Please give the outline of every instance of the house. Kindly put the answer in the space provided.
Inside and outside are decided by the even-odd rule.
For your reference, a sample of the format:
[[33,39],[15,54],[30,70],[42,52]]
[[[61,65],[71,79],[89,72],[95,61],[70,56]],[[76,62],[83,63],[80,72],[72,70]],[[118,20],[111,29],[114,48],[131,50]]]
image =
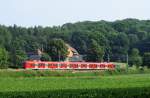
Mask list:
[[71,62],[81,61],[79,62],[83,61],[83,56],[79,54],[77,50],[69,45],[70,44],[66,44],[67,48],[68,46],[68,52],[70,53],[68,53],[66,61],[73,61]]
[[35,50],[37,51],[29,52],[27,53],[29,61],[30,60],[35,60],[39,61],[41,57],[42,53],[43,52],[39,49]]
[[[69,52],[65,61],[78,62],[82,62],[83,60],[83,56],[79,54],[77,50],[69,45],[70,44],[66,44],[66,45],[68,48],[68,52]],[[43,52],[39,49],[35,50],[37,51],[29,52],[27,53],[29,60],[33,60],[40,61],[41,57]]]

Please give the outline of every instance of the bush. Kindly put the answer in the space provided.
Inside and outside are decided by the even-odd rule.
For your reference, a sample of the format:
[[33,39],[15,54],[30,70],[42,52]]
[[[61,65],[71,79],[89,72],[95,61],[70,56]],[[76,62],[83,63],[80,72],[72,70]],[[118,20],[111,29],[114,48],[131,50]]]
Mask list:
[[150,88],[117,88],[115,89],[76,89],[60,90],[56,90],[40,91],[30,91],[14,92],[0,92],[0,96],[3,98],[149,98],[150,94]]
[[40,61],[51,61],[51,58],[48,54],[44,53],[43,53],[40,59],[42,60]]
[[142,58],[139,54],[139,50],[135,48],[133,48],[131,52],[131,55],[129,57],[129,64],[132,65],[136,65],[136,67],[137,67],[141,66],[143,62],[142,59]]
[[8,53],[4,48],[0,48],[0,69],[3,69],[8,68],[8,57],[9,59]]
[[146,66],[150,67],[150,52],[146,52],[145,54],[144,52],[143,61],[143,65]]

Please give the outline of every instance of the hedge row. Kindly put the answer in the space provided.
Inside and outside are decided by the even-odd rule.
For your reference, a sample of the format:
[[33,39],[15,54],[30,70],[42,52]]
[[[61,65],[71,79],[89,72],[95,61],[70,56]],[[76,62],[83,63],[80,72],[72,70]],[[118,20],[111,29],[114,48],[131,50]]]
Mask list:
[[138,69],[134,70],[111,70],[113,71],[109,70],[104,71],[100,70],[91,70],[93,71],[82,70],[78,71],[80,70],[15,70],[11,69],[13,70],[0,70],[0,77],[44,77],[42,76],[46,77],[53,76],[58,77],[62,76],[60,77],[67,77],[71,76],[69,77],[80,76],[97,76],[112,75],[128,74],[137,74],[150,73],[150,70],[149,69],[145,70]]
[[35,91],[19,92],[0,92],[0,98],[149,98],[150,96],[150,88],[119,88],[115,89],[78,89],[72,90],[74,89],[70,90],[57,90],[51,91],[53,90],[45,91]]

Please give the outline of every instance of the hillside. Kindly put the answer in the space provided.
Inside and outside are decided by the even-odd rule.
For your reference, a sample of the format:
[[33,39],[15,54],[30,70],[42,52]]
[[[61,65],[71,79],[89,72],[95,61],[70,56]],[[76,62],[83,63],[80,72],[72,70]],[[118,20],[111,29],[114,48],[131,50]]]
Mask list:
[[[47,51],[48,51],[49,43],[52,39],[61,39],[66,43],[70,44],[73,47],[81,54],[89,56],[89,53],[92,58],[91,52],[92,48],[97,50],[94,56],[101,59],[92,59],[96,61],[105,61],[109,60],[114,62],[117,61],[126,62],[126,58],[127,54],[131,55],[133,47],[134,48],[136,48],[139,52],[138,56],[139,55],[144,58],[144,53],[150,52],[150,20],[127,19],[123,20],[118,20],[113,22],[103,21],[91,22],[93,21],[88,21],[73,23],[68,23],[61,26],[47,27],[38,26],[32,27],[27,28],[14,25],[15,26],[5,26],[1,25],[0,28],[0,44],[1,48],[0,53],[5,53],[1,51],[6,51],[6,54],[2,54],[0,58],[1,59],[5,60],[5,62],[1,62],[1,65],[6,64],[6,63],[12,66],[16,66],[20,65],[23,61],[27,59],[27,53],[30,52],[35,51],[38,49],[40,49],[46,53],[51,57]],[[103,56],[100,57],[97,55],[98,53]],[[4,58],[3,55],[7,55]],[[91,49],[90,51],[88,50]],[[58,54],[53,54],[56,55]]]

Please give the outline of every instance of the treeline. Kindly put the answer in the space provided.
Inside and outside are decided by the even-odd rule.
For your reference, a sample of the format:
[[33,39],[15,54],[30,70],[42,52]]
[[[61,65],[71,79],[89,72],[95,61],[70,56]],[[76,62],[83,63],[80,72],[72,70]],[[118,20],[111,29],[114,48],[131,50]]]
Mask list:
[[120,20],[112,22],[104,21],[100,21],[94,22],[88,21],[73,23],[68,23],[61,26],[47,27],[38,26],[32,27],[27,28],[14,25],[15,26],[6,26],[0,25],[0,64],[1,68],[9,67],[7,65],[13,67],[17,67],[21,66],[24,60],[28,59],[27,54],[28,52],[32,52],[38,50],[36,49],[41,49],[44,53],[42,57],[43,60],[51,60],[56,61],[60,59],[64,60],[67,54],[67,49],[65,43],[69,44],[77,50],[80,54],[84,55],[84,59],[87,61],[96,61],[94,62],[102,61],[125,62],[129,61],[129,65],[146,66],[150,66],[150,20],[127,19],[123,20]]

